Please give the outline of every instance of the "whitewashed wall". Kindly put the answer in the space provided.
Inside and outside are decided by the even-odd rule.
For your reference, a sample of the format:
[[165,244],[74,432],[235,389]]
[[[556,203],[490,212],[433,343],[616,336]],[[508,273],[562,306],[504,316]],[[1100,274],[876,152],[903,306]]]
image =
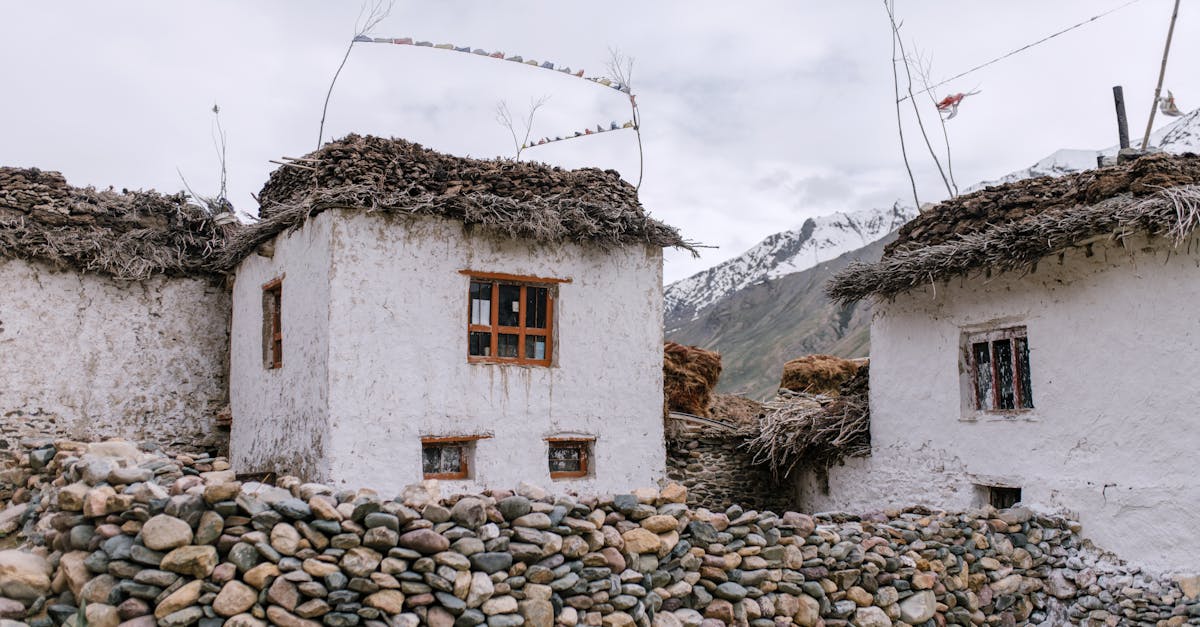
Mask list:
[[[388,495],[421,479],[420,436],[490,434],[477,444],[473,482],[456,482],[451,487],[514,487],[523,480],[561,491],[597,492],[652,485],[665,474],[665,453],[662,426],[662,340],[661,249],[635,245],[609,254],[591,246],[545,244],[497,238],[466,231],[461,223],[437,219],[409,220],[342,211],[332,230],[334,267],[331,278],[330,377],[330,441],[325,448],[330,464],[330,480],[349,486],[370,486]],[[469,278],[459,272],[466,269],[572,280],[559,286],[555,307],[555,367],[468,364],[466,322]],[[595,437],[594,478],[550,482],[545,437],[573,434]]]
[[[1194,521],[1200,520],[1200,484],[1195,479],[1200,460],[1200,306],[1200,256],[1186,248],[1170,249],[1161,242],[1139,242],[1127,249],[1096,244],[1092,258],[1079,251],[1041,261],[1035,273],[972,278],[912,291],[877,307],[871,334],[871,399],[873,456],[832,469],[826,496],[811,475],[800,480],[799,499],[806,509],[859,511],[917,503],[958,509],[983,503],[974,484],[1010,484],[1021,487],[1024,503],[1040,508],[1077,513],[1085,534],[1099,546],[1155,571],[1196,570],[1200,544]],[[960,386],[960,344],[963,327],[1027,325],[1035,410],[1019,418],[965,415]]]
[[[662,346],[661,250],[637,245],[609,254],[591,246],[542,244],[490,237],[451,220],[395,218],[352,211],[326,211],[298,231],[277,237],[273,259],[251,256],[240,265],[235,285],[231,368],[234,421],[231,450],[237,471],[274,470],[349,486],[374,488],[389,496],[422,479],[420,437],[488,435],[476,444],[472,481],[448,482],[447,489],[511,488],[526,480],[560,491],[598,492],[652,485],[665,474],[665,453],[662,429]],[[463,270],[571,279],[560,286],[555,304],[555,367],[468,364],[466,324],[468,279]],[[545,437],[594,436],[593,477],[550,481]],[[263,368],[261,285],[283,274],[284,367],[278,371]]]
[[157,277],[137,282],[116,281],[102,275],[56,270],[42,263],[0,258],[0,417],[0,443],[10,448],[22,437],[125,438],[188,446],[216,446],[222,438],[214,429],[214,418],[224,403],[230,298],[223,288],[207,280]]
[[[274,471],[283,474],[291,473],[317,480],[328,477],[328,390],[327,362],[330,319],[331,213],[323,213],[310,220],[304,228],[275,237],[273,257],[251,255],[239,265],[234,283],[230,367],[230,397],[234,417],[230,439],[231,462],[237,472]],[[282,368],[266,369],[263,356],[263,285],[282,276],[282,311],[283,351]]]

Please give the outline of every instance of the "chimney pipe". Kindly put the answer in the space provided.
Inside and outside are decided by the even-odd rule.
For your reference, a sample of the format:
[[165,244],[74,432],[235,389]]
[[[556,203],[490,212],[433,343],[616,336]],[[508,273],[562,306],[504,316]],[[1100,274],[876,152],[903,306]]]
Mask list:
[[1115,105],[1119,136],[1119,144],[1121,149],[1127,149],[1130,147],[1129,134],[1122,86],[1113,86],[1113,94]]

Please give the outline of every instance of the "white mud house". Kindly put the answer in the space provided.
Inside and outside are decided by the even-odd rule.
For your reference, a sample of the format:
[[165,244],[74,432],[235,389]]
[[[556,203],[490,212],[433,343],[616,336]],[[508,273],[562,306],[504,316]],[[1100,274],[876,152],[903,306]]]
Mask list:
[[645,216],[633,189],[615,173],[591,169],[567,171],[535,164],[475,160],[442,155],[405,141],[351,136],[274,173],[260,196],[262,222],[238,235],[227,254],[236,271],[231,345],[232,461],[237,470],[291,472],[315,480],[375,488],[388,495],[424,479],[439,479],[456,488],[511,487],[526,480],[562,491],[594,492],[649,485],[664,474],[662,362],[662,247],[686,246],[675,230]]
[[225,403],[229,300],[221,275],[206,268],[205,255],[224,244],[223,230],[206,211],[187,203],[184,196],[135,191],[114,192],[69,186],[59,172],[0,167],[0,323],[0,449],[12,450],[16,442],[26,437],[93,439],[119,437],[192,447],[214,446],[225,437],[214,427],[214,418]]
[[851,266],[829,284],[829,294],[842,302],[871,297],[879,300],[871,330],[870,402],[872,454],[830,469],[825,487],[812,475],[801,482],[799,498],[806,509],[860,511],[894,505],[921,503],[953,509],[1020,503],[1040,509],[1069,511],[1079,517],[1085,535],[1101,547],[1124,556],[1139,556],[1144,566],[1160,570],[1195,570],[1200,549],[1200,486],[1195,479],[1200,457],[1200,386],[1200,247],[1194,232],[1200,212],[1200,157],[1155,155],[1113,167],[1054,178],[1039,178],[993,187],[944,203],[906,225],[879,263]]

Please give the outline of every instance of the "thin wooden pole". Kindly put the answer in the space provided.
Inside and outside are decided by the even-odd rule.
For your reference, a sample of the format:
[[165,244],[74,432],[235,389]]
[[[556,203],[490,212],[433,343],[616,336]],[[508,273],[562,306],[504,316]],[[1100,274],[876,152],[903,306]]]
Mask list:
[[1173,12],[1171,18],[1159,75],[1150,112],[1149,118],[1141,146],[1141,150],[1145,150],[1148,146],[1156,111],[1158,107],[1172,39],[1180,4],[1180,0],[1175,0]]

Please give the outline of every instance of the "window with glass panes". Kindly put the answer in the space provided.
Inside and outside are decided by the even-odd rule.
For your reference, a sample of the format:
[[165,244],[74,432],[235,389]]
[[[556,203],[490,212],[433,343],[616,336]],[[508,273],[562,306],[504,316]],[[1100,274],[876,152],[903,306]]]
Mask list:
[[1034,405],[1031,380],[1028,339],[1025,326],[968,335],[967,353],[974,409],[984,411],[1016,411],[1032,409]]
[[470,479],[476,441],[490,436],[453,436],[451,437],[422,437],[422,471],[424,479]]
[[547,440],[548,446],[548,461],[551,479],[578,478],[588,476],[590,451],[593,441],[585,438],[552,438]]
[[521,277],[501,278],[495,275],[478,275],[471,278],[468,297],[468,357],[470,361],[481,362],[550,365],[552,356],[553,286],[531,280],[521,280]]

